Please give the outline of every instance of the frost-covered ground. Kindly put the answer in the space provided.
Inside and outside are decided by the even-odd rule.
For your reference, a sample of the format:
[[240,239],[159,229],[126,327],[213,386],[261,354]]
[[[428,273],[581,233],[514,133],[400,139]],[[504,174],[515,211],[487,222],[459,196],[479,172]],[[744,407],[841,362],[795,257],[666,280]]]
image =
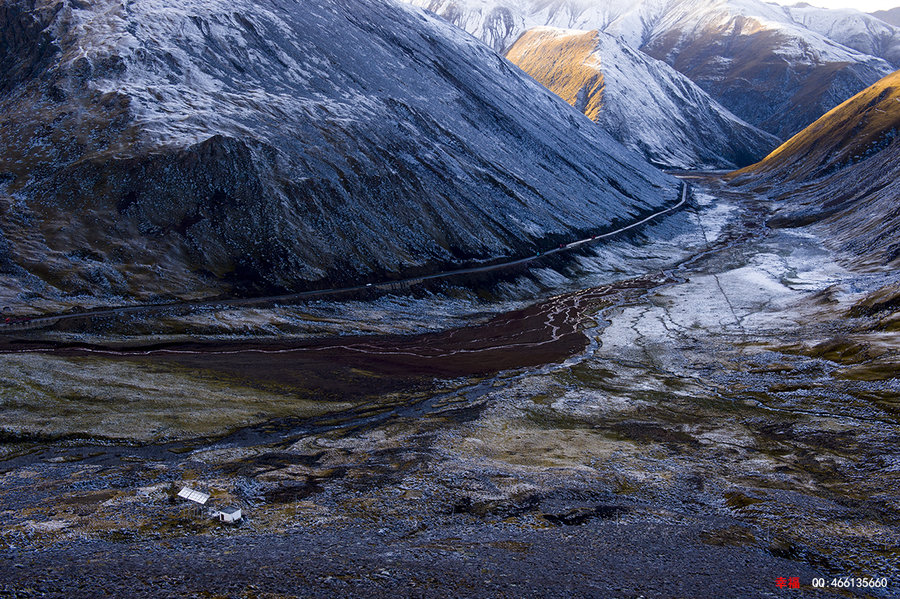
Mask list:
[[[457,360],[467,347],[452,344],[464,329],[443,336],[377,337],[345,347],[348,353],[372,350],[367,361],[332,353],[333,365],[299,352],[274,361],[232,345],[206,362],[192,361],[188,347],[179,356],[32,352],[0,355],[20,375],[0,381],[4,412],[17,414],[4,439],[0,499],[8,507],[0,532],[0,590],[29,588],[49,596],[83,597],[81,565],[91,563],[92,584],[118,589],[128,581],[144,594],[273,593],[289,596],[374,596],[406,592],[441,595],[464,589],[466,596],[606,594],[612,596],[777,597],[776,576],[799,576],[805,597],[845,596],[842,591],[812,589],[812,577],[852,576],[897,579],[900,516],[897,510],[900,360],[895,308],[872,301],[872,291],[900,286],[895,270],[848,270],[810,229],[769,230],[762,224],[772,208],[768,200],[713,186],[697,194],[690,208],[567,262],[506,284],[507,302],[494,306],[484,297],[383,298],[370,304],[310,304],[302,310],[327,331],[356,330],[355,319],[370,318],[370,331],[422,331],[471,319],[480,327],[491,311],[516,307],[528,298],[548,300],[546,328],[558,328],[560,314],[578,325],[587,343],[540,365],[505,369],[471,365],[476,375],[440,376],[441,359],[429,369],[399,373],[386,360],[386,350],[429,353],[442,349],[427,340],[447,342],[446,361]],[[220,526],[167,501],[172,482],[209,488],[217,505],[240,504],[247,518],[239,529]],[[517,328],[513,310],[505,329],[517,340],[506,352],[543,340]],[[285,316],[284,307],[245,312],[252,325]],[[892,586],[855,593],[880,598],[895,595]],[[587,303],[591,285],[611,290]],[[177,564],[190,565],[184,578],[170,576]],[[228,327],[234,327],[241,313],[230,311]]]

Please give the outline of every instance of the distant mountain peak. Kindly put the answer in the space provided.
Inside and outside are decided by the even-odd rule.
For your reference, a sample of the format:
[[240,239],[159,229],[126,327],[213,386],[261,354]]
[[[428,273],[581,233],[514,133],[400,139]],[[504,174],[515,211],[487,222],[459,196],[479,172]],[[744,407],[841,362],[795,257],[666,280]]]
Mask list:
[[892,9],[876,11],[869,14],[887,23],[896,27],[900,27],[900,6]]
[[[539,26],[601,31],[622,39],[629,45],[676,68],[739,118],[782,139],[794,134],[829,109],[895,69],[890,64],[900,65],[900,30],[858,11],[832,11],[810,7],[789,7],[752,0],[408,0],[446,18],[502,52],[509,48],[524,31]],[[494,16],[503,13],[503,29],[492,26]]]

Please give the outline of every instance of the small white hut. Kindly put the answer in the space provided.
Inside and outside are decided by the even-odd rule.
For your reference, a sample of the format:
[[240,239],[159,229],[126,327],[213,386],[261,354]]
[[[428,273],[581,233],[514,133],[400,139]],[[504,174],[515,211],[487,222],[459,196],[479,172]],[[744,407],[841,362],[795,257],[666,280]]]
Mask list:
[[[198,515],[202,513],[202,507],[207,505],[211,494],[188,487],[184,487],[176,494],[181,498],[193,503],[192,513]],[[207,510],[207,514],[223,522],[230,523],[239,521],[242,517],[242,512],[240,508],[230,506],[222,509],[212,508]]]
[[217,512],[218,517],[220,521],[229,523],[236,522],[240,520],[242,516],[242,512],[240,508],[230,506],[222,509]]

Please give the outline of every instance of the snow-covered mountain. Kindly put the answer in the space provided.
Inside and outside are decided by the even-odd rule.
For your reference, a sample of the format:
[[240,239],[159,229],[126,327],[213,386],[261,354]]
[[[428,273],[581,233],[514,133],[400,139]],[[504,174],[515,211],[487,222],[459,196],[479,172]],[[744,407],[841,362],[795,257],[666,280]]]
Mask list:
[[526,254],[541,246],[631,220],[677,198],[677,183],[616,142],[593,123],[475,39],[419,9],[389,0],[140,0],[5,0],[0,7],[0,149],[0,251],[5,270],[68,291],[147,295],[208,289],[229,281],[294,289],[436,270],[463,262]]
[[895,67],[900,67],[900,28],[874,16],[854,9],[825,9],[802,3],[783,8],[793,21],[834,41],[863,53],[882,58]]
[[816,223],[828,231],[828,239],[851,251],[865,261],[878,265],[900,261],[900,212],[897,199],[900,195],[900,71],[896,71],[830,111],[777,149],[759,163],[734,174],[737,183],[763,188],[769,193],[778,193],[784,202],[772,224],[800,225]]
[[[861,20],[847,19],[847,12],[801,7],[790,8],[754,0],[409,0],[463,28],[503,52],[526,30],[540,26],[602,31],[622,38],[627,44],[667,63],[687,76],[738,117],[781,138],[789,137],[831,108],[894,70],[885,57],[895,57],[895,33],[885,33],[886,24],[859,13]],[[827,31],[844,41],[872,51],[887,52],[884,57],[863,53],[827,36]],[[876,28],[865,37],[869,25]]]
[[627,147],[642,153],[653,163],[676,168],[728,168],[755,163],[780,143],[778,139],[740,120],[712,99],[694,83],[664,63],[628,46],[618,39],[603,33],[540,27],[525,32],[507,52],[508,59],[599,124]]

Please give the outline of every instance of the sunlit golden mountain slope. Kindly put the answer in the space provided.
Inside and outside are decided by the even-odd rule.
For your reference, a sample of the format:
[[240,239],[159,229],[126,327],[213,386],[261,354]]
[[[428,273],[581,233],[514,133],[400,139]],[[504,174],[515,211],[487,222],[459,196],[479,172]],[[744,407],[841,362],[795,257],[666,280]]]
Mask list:
[[826,174],[858,162],[878,152],[892,142],[900,125],[900,70],[881,80],[828,112],[809,126],[780,146],[758,164],[748,167],[745,172],[761,173],[776,170],[787,180],[805,180]]
[[778,145],[779,140],[739,119],[715,101],[698,86],[666,64],[630,47],[620,40],[603,32],[538,27],[525,32],[507,52],[508,59],[605,129],[626,146],[643,154],[653,163],[678,168],[727,168],[754,162]]
[[761,162],[734,173],[735,183],[753,186],[783,200],[784,204],[773,223],[785,225],[820,223],[830,231],[832,240],[874,265],[895,262],[900,256],[900,104],[900,70],[881,80],[830,111],[774,151]]

